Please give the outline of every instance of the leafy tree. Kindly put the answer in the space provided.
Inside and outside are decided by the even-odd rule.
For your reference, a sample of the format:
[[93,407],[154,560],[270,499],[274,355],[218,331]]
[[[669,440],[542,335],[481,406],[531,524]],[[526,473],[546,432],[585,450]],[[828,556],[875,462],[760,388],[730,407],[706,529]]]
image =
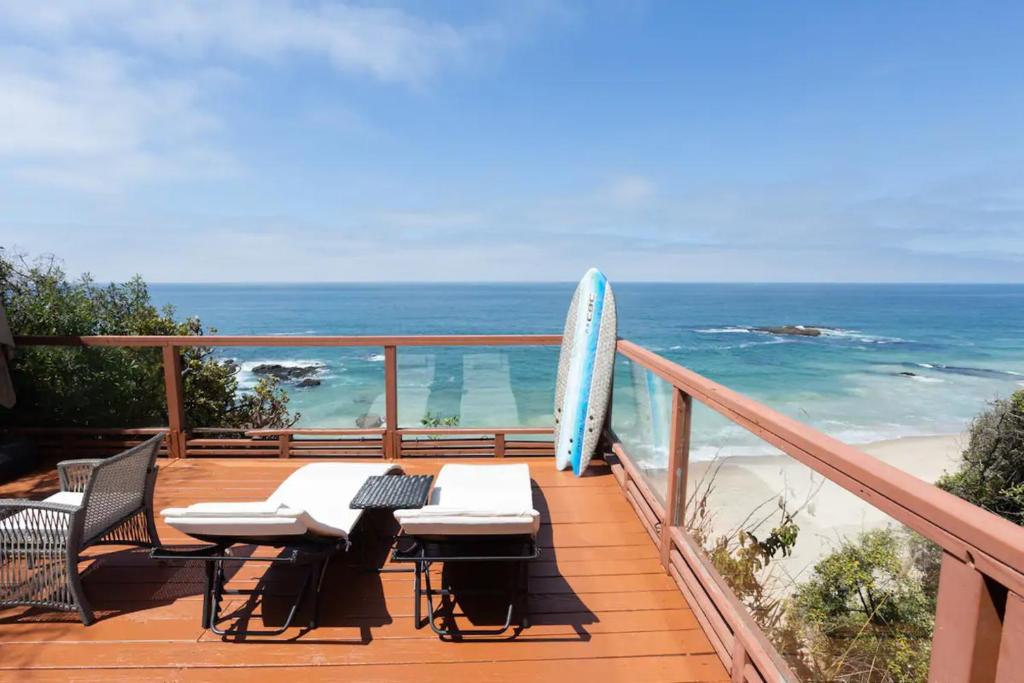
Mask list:
[[[166,423],[167,417],[161,353],[155,348],[54,347],[19,347],[11,367],[18,398],[15,410],[0,412],[0,419],[23,426],[98,427],[148,426]],[[71,280],[54,257],[31,260],[19,255],[10,255],[0,247],[0,295],[15,335],[202,335],[216,332],[194,317],[178,322],[170,305],[158,310],[151,302],[147,286],[138,275],[126,282],[100,286],[87,275]],[[188,347],[182,350],[184,405],[187,425],[245,428],[291,426],[299,417],[288,412],[288,396],[273,379],[262,379],[251,393],[239,394],[235,363],[215,358],[210,347]]]
[[791,641],[800,644],[801,650],[790,654],[806,677],[816,680],[833,680],[896,683],[927,680],[936,596],[922,579],[921,573],[915,564],[909,541],[891,529],[878,529],[860,534],[817,563],[810,578],[798,585],[787,606],[786,625]]
[[938,486],[974,504],[1019,524],[1024,524],[1024,390],[1020,390],[1007,399],[995,401],[988,410],[976,417],[970,428],[969,445],[963,453],[961,466],[956,472],[945,475],[937,482]]

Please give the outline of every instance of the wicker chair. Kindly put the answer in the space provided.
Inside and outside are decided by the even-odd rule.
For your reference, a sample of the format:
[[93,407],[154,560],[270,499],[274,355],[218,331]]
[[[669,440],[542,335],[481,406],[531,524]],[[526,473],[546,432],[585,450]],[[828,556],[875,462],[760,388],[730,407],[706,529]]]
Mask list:
[[0,607],[24,605],[78,612],[85,625],[94,622],[94,615],[84,594],[78,570],[79,554],[87,547],[99,544],[154,546],[159,544],[153,516],[153,494],[157,473],[156,456],[166,433],[160,433],[139,445],[105,459],[69,460],[58,463],[61,491],[42,501],[0,499]]

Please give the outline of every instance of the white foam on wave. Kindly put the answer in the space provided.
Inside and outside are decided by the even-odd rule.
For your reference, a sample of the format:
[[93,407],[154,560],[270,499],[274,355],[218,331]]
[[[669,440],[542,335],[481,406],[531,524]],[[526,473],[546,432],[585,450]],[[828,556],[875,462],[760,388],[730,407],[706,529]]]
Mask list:
[[782,338],[776,338],[766,341],[761,341],[745,342],[737,345],[733,345],[722,347],[719,349],[744,349],[759,346],[777,345],[780,344],[792,343],[793,340]]
[[915,381],[923,383],[944,383],[943,379],[919,375],[915,375],[909,378]]
[[367,355],[366,360],[370,362],[385,362],[385,354],[372,354],[368,356]]
[[696,329],[696,333],[709,334],[743,333],[751,333],[751,329],[747,327],[723,327],[721,328],[714,328]]
[[277,332],[269,333],[268,336],[279,336],[283,337],[290,336],[307,336],[316,335],[319,331],[311,329],[309,330],[295,331]]
[[820,330],[821,336],[826,337],[849,339],[865,343],[881,344],[904,343],[908,341],[902,338],[867,334],[857,330],[838,328],[814,328]]

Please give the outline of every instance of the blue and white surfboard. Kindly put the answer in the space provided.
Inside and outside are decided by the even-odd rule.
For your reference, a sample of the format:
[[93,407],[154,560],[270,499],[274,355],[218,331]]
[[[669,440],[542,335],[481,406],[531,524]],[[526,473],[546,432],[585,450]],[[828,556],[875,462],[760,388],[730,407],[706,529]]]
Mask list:
[[601,434],[611,395],[616,339],[616,312],[613,292],[606,278],[599,270],[592,268],[584,275],[577,288],[568,312],[559,361],[555,406],[555,427],[556,467],[561,470],[571,467],[578,477],[587,468]]

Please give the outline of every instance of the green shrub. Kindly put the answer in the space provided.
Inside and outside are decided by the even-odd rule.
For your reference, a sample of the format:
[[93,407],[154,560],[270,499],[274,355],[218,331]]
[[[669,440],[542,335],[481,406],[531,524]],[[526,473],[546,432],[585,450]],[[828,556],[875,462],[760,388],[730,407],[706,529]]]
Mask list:
[[[123,427],[167,424],[162,358],[159,349],[146,348],[50,347],[19,346],[10,369],[18,397],[14,411],[0,411],[0,421],[21,426],[88,427]],[[20,335],[201,335],[216,331],[205,327],[197,317],[178,322],[171,307],[159,310],[152,304],[146,283],[138,276],[124,283],[99,286],[87,275],[71,280],[53,257],[31,260],[0,250],[0,297],[6,309],[13,333]],[[287,411],[288,395],[271,380],[261,380],[252,393],[238,394],[237,367],[231,362],[216,359],[209,347],[189,347],[182,350],[184,405],[187,425],[246,428],[291,426],[299,418]]]
[[809,579],[799,584],[788,602],[785,620],[790,642],[799,644],[799,651],[787,653],[808,678],[815,680],[842,680],[884,683],[898,683],[927,680],[935,606],[935,594],[926,584],[914,559],[910,541],[894,530],[880,529],[860,534],[817,563]]
[[988,410],[975,418],[970,427],[968,448],[963,452],[961,465],[956,472],[945,475],[937,482],[938,486],[974,504],[1019,524],[1024,524],[1024,389],[1005,399],[995,401]]

